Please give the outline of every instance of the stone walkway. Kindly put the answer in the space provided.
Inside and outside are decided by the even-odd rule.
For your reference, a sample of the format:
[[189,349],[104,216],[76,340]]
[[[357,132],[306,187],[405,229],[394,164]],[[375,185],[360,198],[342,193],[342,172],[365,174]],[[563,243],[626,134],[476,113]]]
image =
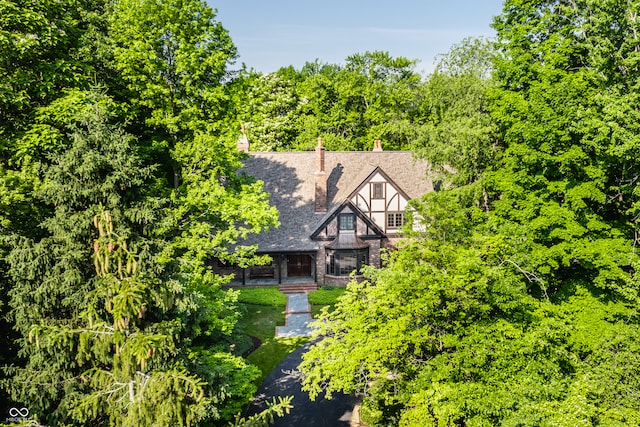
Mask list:
[[286,314],[286,326],[276,326],[276,337],[299,337],[310,336],[313,330],[309,327],[309,323],[312,321],[311,314],[311,307],[306,293],[295,293],[293,294],[287,294]]

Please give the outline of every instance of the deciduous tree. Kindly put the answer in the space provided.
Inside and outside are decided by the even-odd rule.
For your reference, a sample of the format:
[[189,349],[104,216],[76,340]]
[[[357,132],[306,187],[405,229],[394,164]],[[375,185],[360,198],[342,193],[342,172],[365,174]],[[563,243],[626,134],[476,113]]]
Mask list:
[[[628,150],[637,149],[634,97],[637,80],[637,4],[624,1],[506,1],[504,13],[496,19],[499,55],[494,58],[495,85],[488,93],[480,89],[483,109],[491,113],[502,149],[498,158],[476,150],[474,156],[457,157],[445,150],[440,154],[463,172],[453,187],[413,203],[413,211],[424,225],[391,256],[388,268],[369,272],[370,282],[352,286],[334,313],[325,315],[318,325],[326,338],[305,357],[306,388],[312,392],[357,391],[364,394],[363,411],[372,425],[523,425],[636,425],[640,418],[636,402],[640,388],[637,373],[639,260],[636,252],[638,221],[638,163]],[[469,198],[465,187],[479,181],[486,191]]]

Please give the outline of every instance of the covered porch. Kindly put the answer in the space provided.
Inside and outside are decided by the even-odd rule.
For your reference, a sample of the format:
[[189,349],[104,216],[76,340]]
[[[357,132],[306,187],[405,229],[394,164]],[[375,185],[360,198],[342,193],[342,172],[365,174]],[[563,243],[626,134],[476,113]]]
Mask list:
[[237,268],[233,269],[234,278],[228,285],[235,286],[273,286],[285,284],[304,283],[315,283],[317,280],[316,260],[317,256],[317,252],[280,252],[276,253],[266,253],[271,256],[272,262],[267,265],[254,266],[246,268]]

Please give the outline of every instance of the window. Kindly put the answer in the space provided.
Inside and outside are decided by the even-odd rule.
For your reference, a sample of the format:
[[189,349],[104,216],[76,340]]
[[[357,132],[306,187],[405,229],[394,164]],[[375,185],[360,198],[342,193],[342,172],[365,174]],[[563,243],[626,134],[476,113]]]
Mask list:
[[397,213],[388,213],[387,216],[387,228],[399,228],[403,226],[404,224],[404,213],[399,212],[401,213],[395,212]]
[[361,251],[359,254],[360,259],[358,260],[359,262],[359,270],[363,265],[367,265],[369,263],[368,258],[368,251]]
[[357,259],[355,254],[341,254],[339,260],[340,258],[340,264],[339,275],[348,275],[355,270],[357,270],[357,262],[356,264]]
[[384,183],[372,183],[372,198],[375,199],[383,199],[385,198],[384,191]]
[[368,264],[369,258],[369,254],[368,249],[348,250],[328,250],[326,260],[326,273],[331,275],[342,276],[348,276],[355,270],[357,274],[360,274],[361,266]]
[[339,217],[339,230],[355,230],[355,215],[351,214],[341,214]]

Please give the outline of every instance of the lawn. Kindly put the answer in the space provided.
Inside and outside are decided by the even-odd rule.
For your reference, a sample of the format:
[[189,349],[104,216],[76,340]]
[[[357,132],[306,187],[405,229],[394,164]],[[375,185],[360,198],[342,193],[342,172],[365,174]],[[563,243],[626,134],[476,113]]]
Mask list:
[[[262,287],[260,288],[241,288],[238,300],[243,304],[245,312],[238,324],[239,329],[247,336],[255,336],[261,340],[262,345],[248,356],[247,360],[258,367],[263,374],[256,382],[258,386],[280,362],[289,354],[311,339],[306,337],[286,338],[275,338],[275,327],[285,325],[285,318],[286,296],[278,291],[278,287]],[[314,316],[318,313],[323,306],[333,306],[340,295],[344,292],[344,288],[333,288],[325,287],[309,294],[309,299],[312,306],[312,312]],[[244,347],[249,348],[249,340],[245,339],[238,343],[241,348],[238,353],[244,352]]]
[[336,303],[338,298],[346,291],[346,287],[334,287],[326,286],[320,288],[316,291],[309,293],[309,299],[312,309],[312,317],[316,319],[318,315],[323,307],[329,306],[331,310]]
[[246,334],[258,337],[263,344],[247,357],[247,361],[257,366],[262,371],[262,375],[255,384],[259,385],[280,362],[289,354],[302,345],[309,341],[310,338],[302,337],[280,338],[275,338],[275,332],[276,326],[282,326],[285,324],[284,305],[280,307],[246,304],[246,314],[240,322],[241,326]]

